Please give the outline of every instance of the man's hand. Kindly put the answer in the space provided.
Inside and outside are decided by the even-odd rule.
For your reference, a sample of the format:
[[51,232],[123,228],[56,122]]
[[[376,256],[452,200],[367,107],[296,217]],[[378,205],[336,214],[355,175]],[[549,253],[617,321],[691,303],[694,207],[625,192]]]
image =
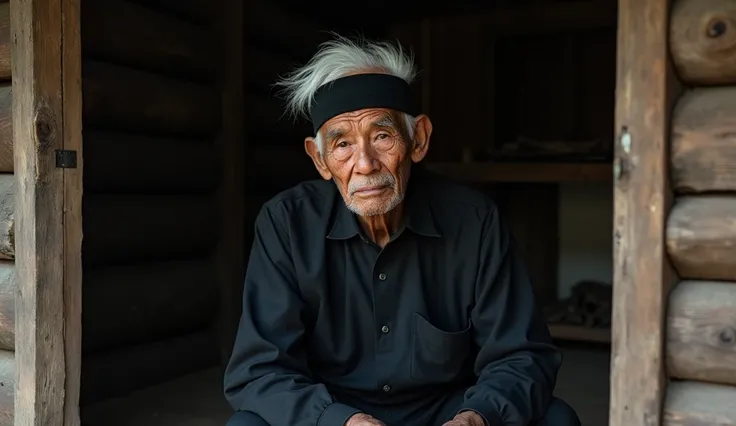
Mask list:
[[357,413],[350,417],[344,426],[387,426],[382,422],[367,414],[361,413]]
[[447,422],[442,426],[485,426],[485,421],[480,415],[475,412],[470,411],[466,411],[456,415],[453,419]]

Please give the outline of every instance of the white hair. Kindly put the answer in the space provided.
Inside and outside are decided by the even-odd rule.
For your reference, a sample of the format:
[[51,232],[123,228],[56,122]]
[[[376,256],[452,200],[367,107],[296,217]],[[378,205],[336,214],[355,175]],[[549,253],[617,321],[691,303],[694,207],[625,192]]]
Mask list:
[[[295,118],[301,116],[309,119],[314,96],[319,87],[349,74],[364,71],[381,71],[402,79],[410,84],[416,76],[414,58],[411,52],[404,52],[399,43],[379,42],[370,41],[360,38],[355,41],[336,35],[336,39],[321,44],[318,51],[307,64],[284,77],[275,85],[283,87],[282,91],[287,101],[286,110]],[[404,113],[404,119],[409,139],[413,139],[416,118]],[[319,132],[315,136],[319,152],[323,152],[323,138]]]

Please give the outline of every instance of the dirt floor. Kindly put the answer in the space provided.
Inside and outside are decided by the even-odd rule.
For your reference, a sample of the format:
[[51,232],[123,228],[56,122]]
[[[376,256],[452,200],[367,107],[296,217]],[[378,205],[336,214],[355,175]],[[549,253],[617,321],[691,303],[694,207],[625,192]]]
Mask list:
[[[232,411],[222,396],[222,377],[219,369],[210,369],[187,376],[175,381],[134,393],[128,397],[106,401],[83,410],[83,426],[224,426]],[[609,365],[610,361],[610,354],[606,347],[601,348],[561,345],[565,356],[555,395],[565,400],[577,410],[583,426],[608,426]]]

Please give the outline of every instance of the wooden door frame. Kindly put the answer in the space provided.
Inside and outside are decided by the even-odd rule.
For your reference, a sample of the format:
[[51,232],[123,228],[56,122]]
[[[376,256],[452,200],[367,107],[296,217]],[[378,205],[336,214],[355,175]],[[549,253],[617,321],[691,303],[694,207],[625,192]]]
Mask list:
[[[16,186],[15,237],[18,289],[16,293],[16,368],[14,422],[16,426],[56,425],[79,426],[79,401],[81,350],[82,133],[81,61],[79,0],[10,0],[12,83],[12,114]],[[77,164],[68,164],[75,154]]]
[[614,169],[614,262],[610,410],[610,426],[657,426],[662,424],[662,408],[666,385],[664,344],[665,340],[665,315],[669,291],[676,277],[667,256],[665,227],[672,199],[669,177],[669,160],[670,118],[674,101],[680,91],[669,53],[669,22],[672,0],[619,0],[618,41],[617,47],[616,134]]

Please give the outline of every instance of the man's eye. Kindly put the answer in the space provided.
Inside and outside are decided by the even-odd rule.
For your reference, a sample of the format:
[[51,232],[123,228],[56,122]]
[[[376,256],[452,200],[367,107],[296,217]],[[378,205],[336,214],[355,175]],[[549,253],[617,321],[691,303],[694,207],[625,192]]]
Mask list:
[[335,146],[339,148],[343,148],[348,146],[348,142],[346,141],[341,141]]
[[389,135],[385,133],[381,133],[377,135],[377,139],[379,140],[384,139],[389,137]]

